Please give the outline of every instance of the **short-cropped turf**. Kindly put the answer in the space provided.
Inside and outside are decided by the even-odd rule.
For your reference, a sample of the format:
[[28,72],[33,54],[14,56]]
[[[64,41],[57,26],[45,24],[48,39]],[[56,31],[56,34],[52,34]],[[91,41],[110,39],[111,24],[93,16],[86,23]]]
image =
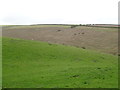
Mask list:
[[28,40],[26,40],[11,38],[4,37],[3,40],[3,57],[2,55],[3,61],[3,87],[10,88],[117,88],[118,86],[118,60],[117,56],[101,53],[84,49],[74,47],[70,46],[66,46],[57,44],[54,44],[43,42]]

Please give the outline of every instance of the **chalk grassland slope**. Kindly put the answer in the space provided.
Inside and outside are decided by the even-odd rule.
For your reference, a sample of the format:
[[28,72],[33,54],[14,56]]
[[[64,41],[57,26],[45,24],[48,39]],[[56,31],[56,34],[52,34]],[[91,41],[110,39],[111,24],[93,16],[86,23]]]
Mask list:
[[35,40],[48,42],[53,43],[61,44],[74,46],[82,48],[84,47],[85,49],[96,50],[102,52],[108,53],[116,55],[118,54],[118,29],[116,28],[93,27],[79,26],[74,28],[70,28],[70,26],[51,25],[43,25],[27,26],[23,25],[25,26],[11,26],[3,28],[3,36],[19,38],[31,40]]
[[29,40],[25,40],[10,38],[5,38],[4,36],[3,41],[3,87],[12,88],[117,88],[118,86],[118,63],[117,56],[106,54],[96,52],[78,48],[70,46],[59,45],[57,44],[52,44],[45,42],[41,42]]

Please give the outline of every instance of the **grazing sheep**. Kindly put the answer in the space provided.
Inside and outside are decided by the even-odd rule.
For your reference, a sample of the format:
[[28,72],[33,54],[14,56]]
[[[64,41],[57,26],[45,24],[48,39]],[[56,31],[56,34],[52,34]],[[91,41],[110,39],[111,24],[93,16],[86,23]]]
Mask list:
[[83,47],[81,48],[85,49],[87,48]]
[[81,33],[84,34],[84,33],[85,32]]
[[56,31],[60,31],[62,30],[58,30]]

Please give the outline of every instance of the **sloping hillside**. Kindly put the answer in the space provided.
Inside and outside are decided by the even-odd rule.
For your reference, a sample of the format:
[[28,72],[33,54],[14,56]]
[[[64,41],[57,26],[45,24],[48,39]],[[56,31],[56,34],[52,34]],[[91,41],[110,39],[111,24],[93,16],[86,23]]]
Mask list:
[[92,88],[114,88],[118,87],[118,71],[117,67],[118,63],[117,56],[95,52],[96,51],[91,51],[70,46],[66,46],[62,45],[48,43],[29,40],[16,39],[12,38],[5,38],[4,36],[3,41],[3,87],[12,88],[41,88]]
[[30,40],[34,40],[47,42],[59,44],[69,45],[77,47],[82,48],[84,47],[85,49],[96,50],[101,52],[110,53],[108,54],[118,55],[118,29],[116,28],[112,28],[96,27],[78,26],[79,27],[71,28],[70,26],[50,25],[45,25],[25,26],[27,25],[21,26],[16,26],[12,25],[3,28],[3,36],[10,37],[25,39]]

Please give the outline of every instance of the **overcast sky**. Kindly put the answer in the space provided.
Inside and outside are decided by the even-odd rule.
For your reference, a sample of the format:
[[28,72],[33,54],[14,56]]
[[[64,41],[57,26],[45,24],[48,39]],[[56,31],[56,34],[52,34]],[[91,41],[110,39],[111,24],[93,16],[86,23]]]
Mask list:
[[120,0],[1,0],[0,5],[0,12],[1,10],[0,19],[0,25],[13,25],[34,24],[117,24],[118,22],[118,1]]

